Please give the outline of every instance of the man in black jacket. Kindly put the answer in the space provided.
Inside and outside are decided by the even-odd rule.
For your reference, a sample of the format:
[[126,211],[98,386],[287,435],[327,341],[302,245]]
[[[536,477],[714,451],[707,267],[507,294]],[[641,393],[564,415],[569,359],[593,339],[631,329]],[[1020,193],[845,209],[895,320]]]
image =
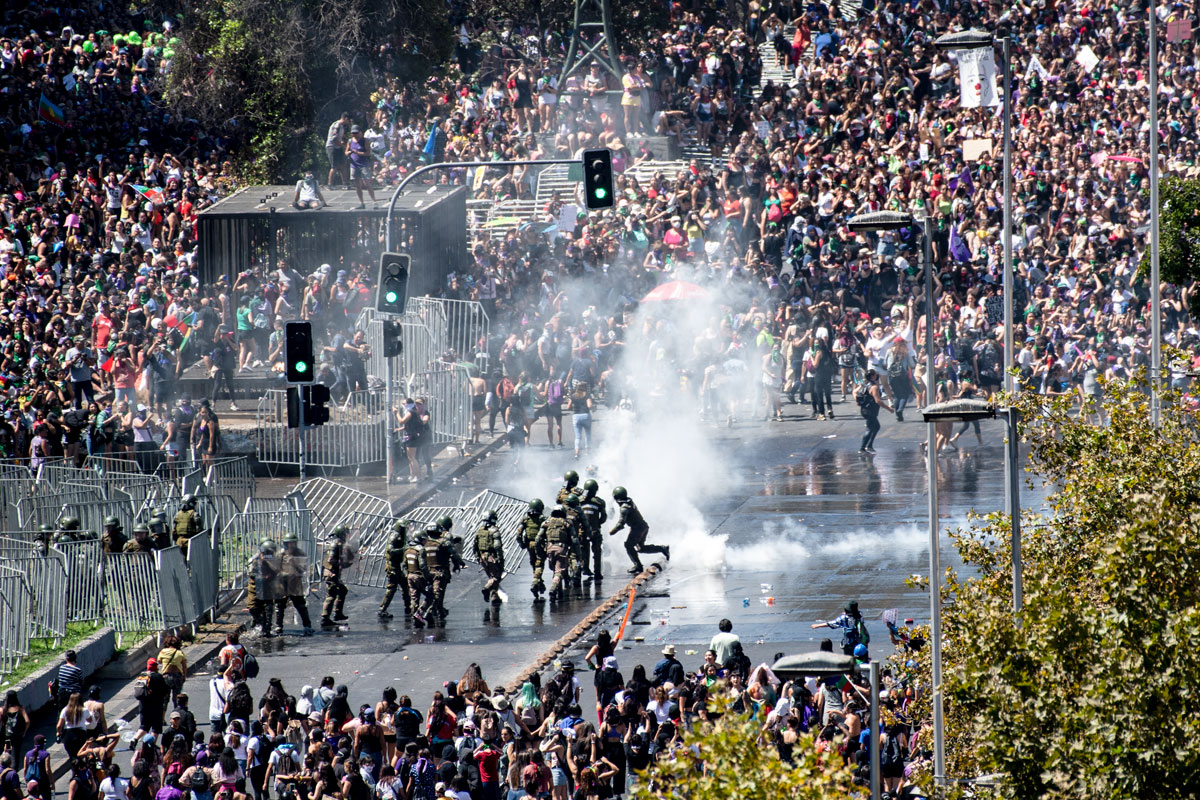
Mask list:
[[140,717],[138,738],[151,731],[157,734],[162,734],[166,706],[170,696],[170,688],[165,679],[158,671],[158,663],[154,657],[147,660],[146,670],[135,681],[134,694],[139,703]]

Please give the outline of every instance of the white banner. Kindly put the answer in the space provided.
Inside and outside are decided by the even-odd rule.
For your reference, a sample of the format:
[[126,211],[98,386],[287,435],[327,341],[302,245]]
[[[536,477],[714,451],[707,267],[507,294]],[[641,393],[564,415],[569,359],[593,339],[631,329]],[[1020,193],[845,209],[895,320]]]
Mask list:
[[1027,80],[1031,74],[1036,73],[1041,80],[1045,81],[1049,81],[1053,78],[1040,62],[1036,55],[1032,55],[1024,76]]
[[970,50],[961,50],[956,53],[959,66],[960,92],[960,102],[963,107],[967,108],[1000,106],[1001,102],[997,85],[995,61],[992,50],[988,48]]
[[1093,71],[1099,63],[1100,59],[1089,46],[1084,45],[1078,49],[1075,60],[1078,63],[1089,73]]

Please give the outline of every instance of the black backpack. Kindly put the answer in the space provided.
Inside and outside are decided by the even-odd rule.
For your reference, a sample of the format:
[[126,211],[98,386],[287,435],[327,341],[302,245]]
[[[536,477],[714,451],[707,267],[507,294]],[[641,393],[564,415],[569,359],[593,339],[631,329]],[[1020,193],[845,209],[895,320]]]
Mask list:
[[857,389],[855,393],[855,400],[860,409],[868,410],[874,407],[876,403],[870,392],[870,388],[868,384],[864,384]]
[[247,651],[243,658],[243,670],[244,674],[247,679],[253,679],[257,677],[259,673],[259,663],[254,655]]

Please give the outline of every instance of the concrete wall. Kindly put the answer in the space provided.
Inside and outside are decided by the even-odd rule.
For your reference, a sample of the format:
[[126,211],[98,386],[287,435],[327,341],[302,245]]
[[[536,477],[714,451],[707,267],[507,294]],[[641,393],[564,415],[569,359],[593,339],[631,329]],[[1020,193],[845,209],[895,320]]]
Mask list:
[[[113,629],[106,627],[76,645],[77,664],[87,677],[100,670],[114,655],[116,648],[116,637]],[[17,691],[20,703],[31,713],[49,703],[48,684],[58,676],[59,667],[65,662],[60,657],[57,661],[39,670],[13,688]]]

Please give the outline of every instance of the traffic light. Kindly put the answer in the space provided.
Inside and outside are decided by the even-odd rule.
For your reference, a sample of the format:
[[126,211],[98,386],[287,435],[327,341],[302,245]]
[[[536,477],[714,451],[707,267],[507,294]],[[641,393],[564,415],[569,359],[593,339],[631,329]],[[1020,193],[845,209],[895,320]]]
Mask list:
[[410,256],[402,253],[384,253],[381,258],[376,303],[376,310],[381,313],[392,314],[404,314],[407,297],[407,287],[410,263]]
[[611,152],[606,148],[595,150],[585,150],[583,156],[585,195],[585,204],[588,209],[601,209],[614,207],[614,187],[612,169]]
[[285,324],[285,375],[287,383],[300,384],[311,383],[314,379],[314,354],[311,322],[305,321],[290,321]]
[[300,419],[300,408],[303,403],[303,415],[305,428],[322,425],[329,420],[329,409],[325,406],[330,400],[329,388],[322,384],[315,383],[308,386],[292,386],[287,388],[287,425],[290,429],[299,427]]
[[309,403],[305,409],[305,425],[318,426],[328,422],[330,413],[326,405],[330,400],[330,392],[328,387],[320,383],[309,386]]
[[393,320],[385,320],[382,322],[383,328],[383,353],[385,357],[389,358],[401,355],[403,351],[403,343],[402,338],[403,326],[399,321]]

